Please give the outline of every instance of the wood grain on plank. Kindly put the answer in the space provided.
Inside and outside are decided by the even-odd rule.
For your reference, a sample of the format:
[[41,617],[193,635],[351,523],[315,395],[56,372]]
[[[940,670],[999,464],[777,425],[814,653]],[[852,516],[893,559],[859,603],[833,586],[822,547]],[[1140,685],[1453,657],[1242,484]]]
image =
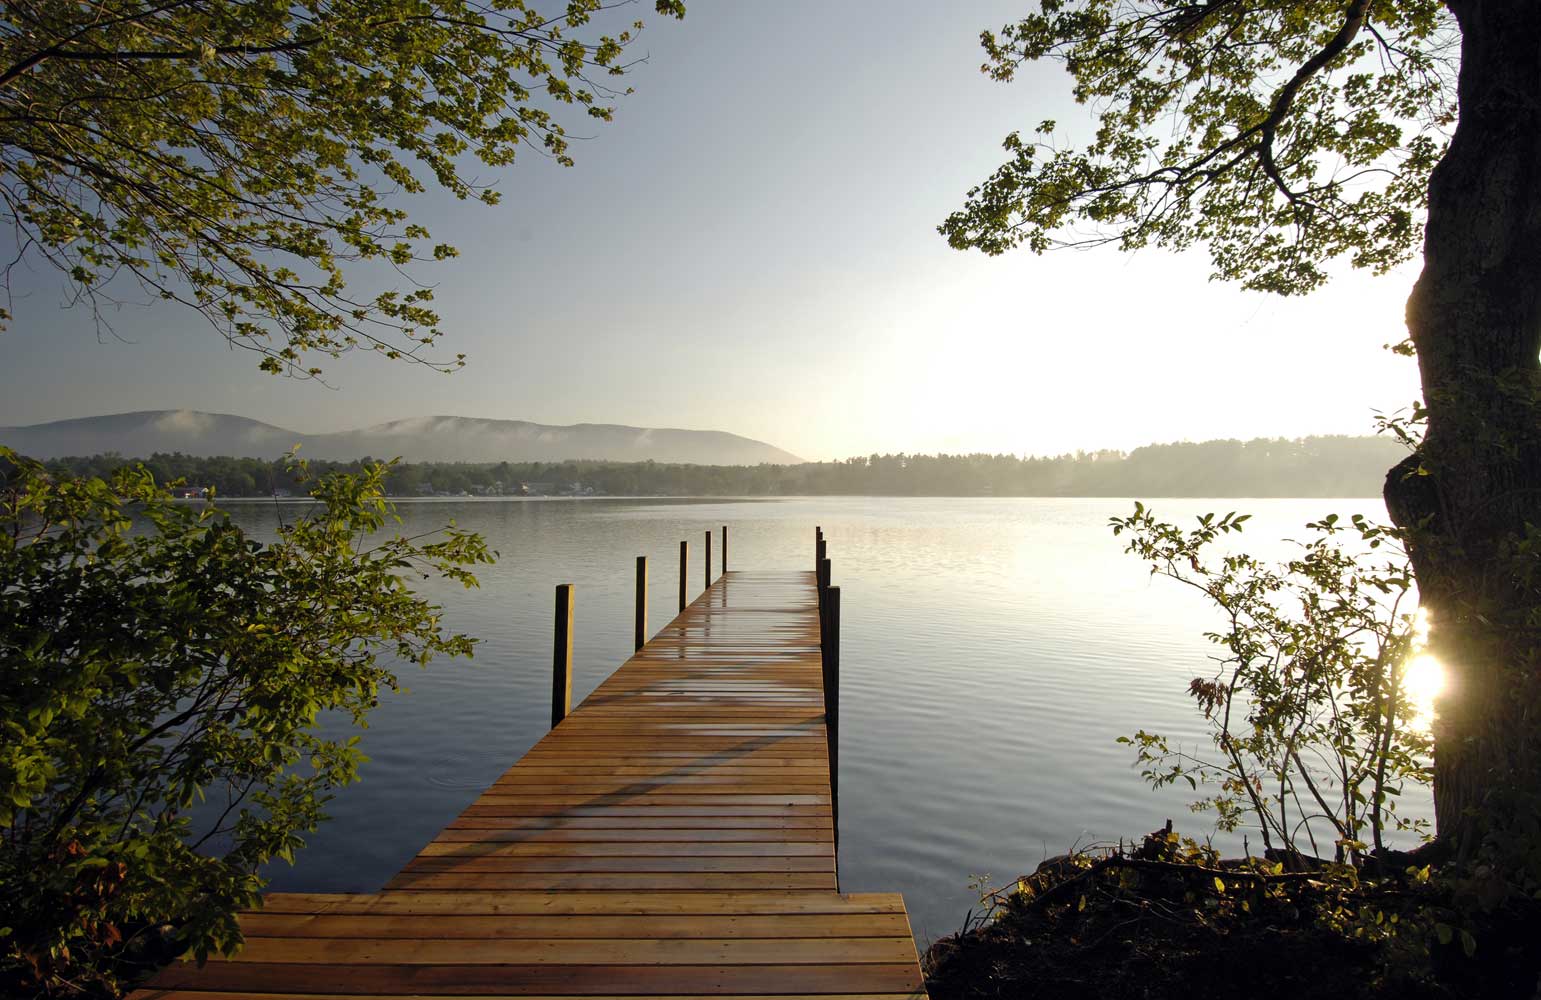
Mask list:
[[263,913],[500,914],[641,914],[652,913],[721,914],[905,913],[902,898],[897,893],[751,892],[614,894],[609,892],[573,892],[556,898],[541,892],[438,892],[354,894],[334,893],[271,893],[264,898]]
[[837,887],[834,872],[762,873],[758,872],[519,873],[401,872],[386,884],[386,890],[409,891],[428,889],[511,890],[540,890],[548,892],[678,890],[715,891],[753,888],[774,889],[816,889],[835,891]]
[[914,955],[914,943],[907,937],[740,938],[695,936],[663,938],[523,938],[511,940],[478,938],[252,937],[233,960],[239,963],[330,964],[487,965],[524,964],[669,966],[674,965],[767,965],[896,964]]
[[178,963],[167,968],[153,985],[157,988],[244,991],[258,983],[272,993],[380,993],[399,996],[463,996],[551,994],[562,996],[592,996],[598,994],[715,996],[754,993],[805,995],[860,993],[906,993],[922,987],[917,961],[888,964],[816,965],[665,966],[649,965],[419,965],[405,964],[321,965],[273,963],[211,962],[202,969]]
[[408,914],[292,913],[256,911],[241,915],[241,930],[248,940],[259,937],[351,938],[486,938],[502,940],[529,938],[596,938],[625,939],[702,938],[806,938],[901,937],[909,934],[908,923],[903,913],[789,914],[541,914],[469,915],[458,913]]
[[[245,991],[235,992],[217,991],[155,990],[142,992],[136,996],[152,1000],[278,1000],[281,996],[287,1000],[392,1000],[401,994],[317,993],[276,993]],[[918,990],[904,993],[882,993],[840,994],[839,1000],[925,1000],[925,992]],[[790,1000],[787,994],[738,994],[733,1000]],[[598,994],[587,994],[589,1000],[633,1000],[635,994],[606,993]],[[693,1000],[702,994],[687,995],[652,995],[649,1000]],[[517,1000],[568,1000],[549,994],[541,995],[527,994],[519,996]],[[513,1000],[513,994],[479,994],[480,1000]]]

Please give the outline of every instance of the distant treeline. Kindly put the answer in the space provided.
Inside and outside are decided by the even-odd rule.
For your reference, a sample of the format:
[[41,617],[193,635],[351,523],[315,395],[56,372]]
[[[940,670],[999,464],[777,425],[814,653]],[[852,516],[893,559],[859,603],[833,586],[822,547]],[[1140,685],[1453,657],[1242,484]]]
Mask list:
[[[601,461],[397,464],[388,475],[388,491],[398,496],[522,493],[703,496],[774,495],[1236,497],[1359,497],[1380,496],[1384,473],[1405,454],[1396,442],[1374,437],[1327,436],[1298,439],[1220,440],[1145,446],[1131,452],[1107,451],[1024,458],[1008,455],[874,455],[838,461],[792,465],[716,466]],[[161,483],[180,479],[195,487],[212,486],[218,495],[231,497],[305,493],[281,460],[156,454],[142,461]],[[59,473],[101,476],[131,461],[115,454],[55,459],[46,464]],[[354,471],[371,458],[350,462],[311,461],[312,472]]]

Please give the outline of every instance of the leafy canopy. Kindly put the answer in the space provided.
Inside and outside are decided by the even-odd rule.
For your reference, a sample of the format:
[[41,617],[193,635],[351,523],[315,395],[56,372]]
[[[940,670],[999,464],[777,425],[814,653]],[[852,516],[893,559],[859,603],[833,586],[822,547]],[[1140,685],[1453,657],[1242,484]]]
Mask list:
[[[343,268],[353,261],[396,267],[455,254],[408,218],[391,195],[423,191],[428,178],[458,196],[495,204],[498,193],[467,172],[473,162],[501,169],[526,145],[570,164],[567,129],[556,112],[566,105],[608,121],[617,92],[600,81],[628,70],[624,54],[642,23],[612,35],[592,31],[592,16],[631,1],[569,0],[561,7],[517,0],[116,0],[83,5],[69,0],[19,0],[0,11],[0,218],[12,225],[18,254],[6,270],[33,256],[65,271],[75,300],[88,304],[102,324],[101,306],[129,287],[193,307],[235,345],[257,350],[267,372],[316,375],[305,355],[336,356],[357,346],[450,370],[462,361],[436,361],[426,350],[441,337],[429,287],[388,290],[372,297],[348,292]],[[682,0],[655,0],[658,13],[683,17]]]
[[1443,154],[1455,115],[1453,27],[1438,0],[1210,0],[1205,4],[1166,0],[1042,0],[1039,11],[982,38],[987,57],[983,72],[1008,82],[1022,65],[1046,59],[1061,63],[1074,80],[1073,97],[1096,110],[1096,130],[1083,149],[1064,142],[1054,121],[1043,121],[1028,138],[1015,131],[1003,143],[1009,158],[939,228],[953,247],[997,254],[1024,244],[1038,253],[1055,246],[1114,243],[1123,248],[1208,246],[1216,277],[1284,295],[1309,291],[1326,281],[1325,262],[1346,255],[1353,265],[1381,273],[1409,257],[1420,244],[1429,173]]
[[33,994],[96,982],[111,992],[127,960],[153,961],[160,937],[171,952],[229,950],[241,941],[234,913],[257,902],[260,865],[292,854],[320,821],[332,790],[355,779],[361,756],[354,737],[329,737],[315,727],[324,712],[361,724],[383,688],[396,689],[392,661],[425,663],[437,655],[470,655],[473,640],[444,631],[438,609],[409,590],[407,576],[436,573],[472,586],[470,567],[490,557],[479,537],[453,530],[431,540],[374,537],[390,514],[381,494],[384,466],[314,481],[315,511],[282,527],[274,543],[262,545],[212,506],[178,504],[141,469],[122,469],[111,480],[52,478],[37,463],[0,449],[0,768],[0,994]]

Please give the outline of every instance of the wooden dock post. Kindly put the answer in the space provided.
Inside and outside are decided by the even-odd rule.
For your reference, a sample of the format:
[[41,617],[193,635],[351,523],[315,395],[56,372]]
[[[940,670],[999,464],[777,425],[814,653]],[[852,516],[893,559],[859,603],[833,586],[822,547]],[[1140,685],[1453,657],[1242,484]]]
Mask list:
[[574,587],[571,583],[556,586],[552,698],[552,728],[556,727],[569,714],[571,702],[573,627],[573,607]]
[[[819,609],[821,641],[821,658],[831,797],[832,824],[837,858],[839,839],[838,808],[838,748],[839,716],[840,630],[840,588],[836,586],[825,586]],[[823,564],[827,575],[829,563],[826,559]],[[838,884],[838,864],[836,874]]]
[[687,605],[688,550],[688,541],[681,541],[680,546],[679,575],[678,595],[679,599],[679,611],[683,612]]
[[822,606],[825,596],[831,585],[832,563],[828,558],[821,558],[818,563],[816,576],[820,607]]
[[712,532],[708,529],[704,532],[705,536],[705,547],[704,554],[705,562],[704,589],[709,589],[712,581]]
[[824,695],[827,723],[830,728],[831,739],[838,724],[839,706],[840,586],[826,586],[821,612],[821,656],[824,684]]
[[728,571],[728,526],[723,524],[721,528],[722,536],[721,569],[724,574]]
[[647,556],[637,556],[636,562],[635,612],[634,617],[634,651],[640,650],[646,642],[647,569]]
[[815,541],[815,568],[817,568],[817,562],[820,557],[823,543],[823,534],[821,526],[816,526]]

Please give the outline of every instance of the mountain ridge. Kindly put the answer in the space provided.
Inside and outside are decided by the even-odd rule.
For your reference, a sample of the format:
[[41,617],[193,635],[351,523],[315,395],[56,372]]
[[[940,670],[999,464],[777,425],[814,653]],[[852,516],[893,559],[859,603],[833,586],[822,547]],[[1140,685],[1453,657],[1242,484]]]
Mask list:
[[351,430],[310,435],[234,414],[180,409],[131,411],[0,428],[0,443],[33,457],[46,459],[114,452],[139,459],[158,452],[179,452],[197,456],[273,457],[298,445],[306,458],[346,461],[365,455],[399,457],[408,462],[562,461],[567,460],[646,461],[714,465],[797,464],[804,460],[768,443],[723,431],[641,427],[607,423],[548,425],[531,421],[439,415],[401,418]]

